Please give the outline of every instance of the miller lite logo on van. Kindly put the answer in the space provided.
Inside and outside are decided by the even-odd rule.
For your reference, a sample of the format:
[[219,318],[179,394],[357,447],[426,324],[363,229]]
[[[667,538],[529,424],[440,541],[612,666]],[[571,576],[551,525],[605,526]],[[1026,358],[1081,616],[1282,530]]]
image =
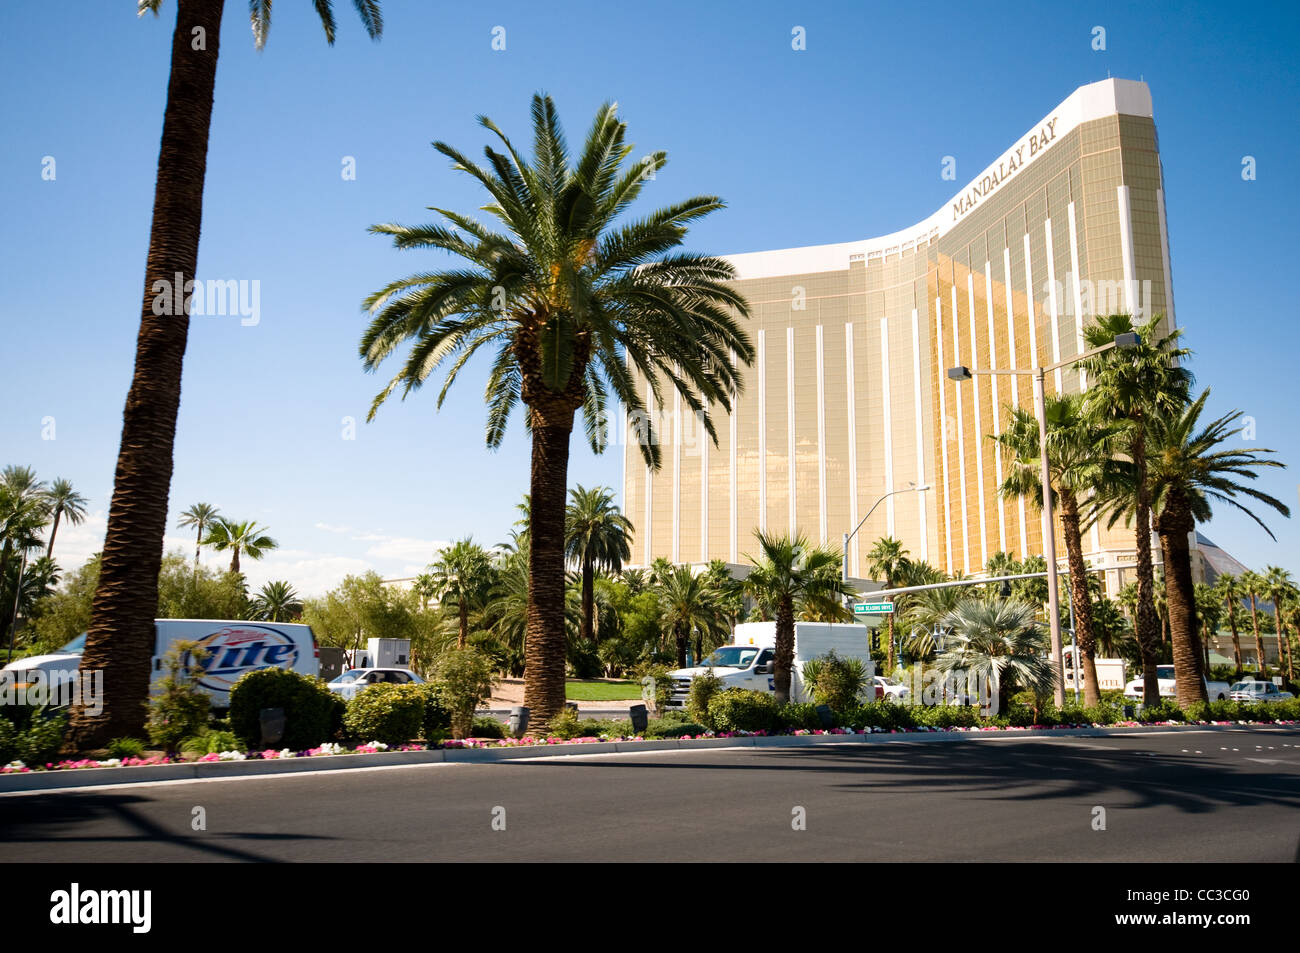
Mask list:
[[201,665],[205,674],[199,685],[212,691],[228,692],[238,678],[246,672],[267,667],[282,667],[293,670],[296,666],[299,648],[290,637],[272,628],[253,625],[238,625],[224,628],[198,641],[199,646],[208,653]]

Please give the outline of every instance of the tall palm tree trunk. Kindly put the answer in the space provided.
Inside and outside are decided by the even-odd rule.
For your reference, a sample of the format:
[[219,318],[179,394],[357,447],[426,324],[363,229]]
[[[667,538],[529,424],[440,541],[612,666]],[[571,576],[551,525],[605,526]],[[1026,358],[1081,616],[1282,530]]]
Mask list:
[[1282,660],[1284,648],[1288,675],[1288,681],[1293,681],[1293,674],[1289,641],[1282,623],[1279,605],[1280,599],[1275,595],[1273,599],[1274,612],[1278,643],[1279,659],[1279,667]]
[[674,637],[677,660],[677,668],[686,668],[686,653],[689,639],[687,631],[679,624],[674,629]]
[[1099,704],[1099,687],[1095,661],[1095,640],[1092,619],[1092,605],[1087,589],[1087,568],[1083,558],[1077,500],[1071,493],[1061,493],[1061,517],[1067,555],[1076,638],[1079,649],[1081,666],[1083,670],[1085,705],[1092,706]]
[[201,547],[202,535],[204,526],[201,520],[198,525],[196,536],[196,545],[194,565],[195,574],[197,574],[199,568]]
[[[114,489],[81,671],[103,671],[102,713],[88,716],[84,703],[73,707],[65,745],[68,751],[98,747],[114,736],[142,736],[155,640],[158,575],[162,558],[182,370],[188,327],[188,313],[157,314],[153,305],[161,287],[171,289],[171,302],[184,295],[184,285],[175,288],[178,274],[182,283],[194,279],[201,226],[202,202],[223,0],[178,0],[167,98],[158,165],[134,375],[126,401]],[[200,34],[202,49],[193,49]]]
[[544,733],[551,719],[563,711],[565,703],[565,517],[569,445],[573,412],[569,411],[568,424],[540,420],[541,415],[533,411],[529,522],[529,594],[525,635],[525,704],[530,710],[531,733]]
[[1235,678],[1239,680],[1243,672],[1240,643],[1233,596],[1230,596],[1226,599],[1234,652]]
[[794,635],[794,613],[792,600],[783,597],[776,609],[776,631],[774,669],[774,681],[775,697],[778,704],[784,704],[790,701],[793,661]]
[[1258,660],[1257,664],[1261,675],[1267,676],[1267,669],[1261,633],[1259,626],[1256,598],[1255,592],[1250,592],[1251,615]]
[[580,639],[585,644],[590,643],[593,638],[594,622],[593,618],[594,610],[594,566],[591,560],[584,556],[582,571],[582,601],[581,610],[582,614]]
[[46,558],[51,559],[56,535],[58,530],[62,511],[62,507],[55,508],[50,536],[47,546]]
[[232,558],[229,570],[230,573],[240,573],[240,548],[237,546],[232,549]]
[[1157,524],[1165,566],[1166,602],[1171,634],[1175,672],[1177,703],[1185,710],[1194,703],[1208,700],[1203,677],[1188,537],[1194,525],[1189,506],[1182,496],[1176,492],[1171,494]]
[[1151,528],[1150,489],[1147,482],[1144,422],[1140,419],[1132,443],[1132,457],[1136,471],[1135,540],[1136,552],[1135,567],[1137,578],[1137,603],[1135,617],[1135,632],[1143,658],[1143,700],[1145,705],[1158,705],[1160,701],[1157,667],[1159,663],[1160,637],[1160,621],[1155,610],[1154,591],[1155,586],[1151,547]]

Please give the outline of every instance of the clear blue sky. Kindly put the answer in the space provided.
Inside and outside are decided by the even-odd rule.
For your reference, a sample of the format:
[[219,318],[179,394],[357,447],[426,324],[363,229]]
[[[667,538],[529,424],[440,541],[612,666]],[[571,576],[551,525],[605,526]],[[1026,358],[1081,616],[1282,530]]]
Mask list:
[[[199,277],[260,280],[260,324],[243,327],[237,317],[194,318],[186,361],[169,519],[197,500],[267,525],[283,549],[261,565],[245,564],[253,583],[281,577],[317,594],[351,571],[404,575],[425,564],[438,543],[471,533],[485,544],[504,540],[527,482],[527,444],[519,427],[498,453],[483,449],[482,371],[466,376],[438,414],[430,392],[384,408],[373,425],[363,417],[382,380],[363,374],[356,354],[362,297],[392,278],[430,264],[365,232],[375,221],[425,221],[429,204],[472,212],[483,197],[428,145],[439,138],[477,154],[488,139],[473,118],[483,112],[526,141],[529,96],[548,90],[576,141],[602,99],[617,99],[639,150],[666,149],[671,161],[643,199],[656,205],[701,192],[721,194],[731,206],[692,232],[691,248],[719,254],[852,240],[890,232],[927,216],[955,191],[939,174],[942,156],[955,155],[963,182],[1078,86],[1110,75],[1149,82],[1165,167],[1177,313],[1216,413],[1237,407],[1255,419],[1257,446],[1274,447],[1291,466],[1258,483],[1294,508],[1299,500],[1295,193],[1300,172],[1296,5],[1187,5],[1174,16],[1117,4],[984,6],[841,3],[463,4],[386,0],[384,40],[367,40],[348,0],[337,0],[338,41],[329,49],[307,0],[280,0],[265,52],[254,52],[244,2],[227,0],[206,185]],[[3,269],[0,463],[32,464],[43,478],[67,477],[92,501],[86,526],[60,530],[58,559],[71,567],[101,545],[134,350],[175,5],[164,1],[162,17],[136,19],[133,0],[0,5],[0,235]],[[1251,567],[1279,563],[1300,577],[1296,522],[1267,515],[1278,542],[1224,506],[1203,531]],[[570,483],[621,485],[621,456],[594,457],[575,440]],[[1257,158],[1258,180],[1241,180],[1244,155]],[[806,28],[807,50],[791,50],[793,26]],[[356,181],[341,178],[343,156],[356,157]],[[358,419],[356,440],[340,437],[345,416]],[[1092,50],[1093,27],[1106,28],[1106,51]],[[42,157],[55,157],[56,179],[42,180]],[[505,27],[506,50],[491,49],[495,26]],[[44,417],[54,417],[56,440],[42,440]]]

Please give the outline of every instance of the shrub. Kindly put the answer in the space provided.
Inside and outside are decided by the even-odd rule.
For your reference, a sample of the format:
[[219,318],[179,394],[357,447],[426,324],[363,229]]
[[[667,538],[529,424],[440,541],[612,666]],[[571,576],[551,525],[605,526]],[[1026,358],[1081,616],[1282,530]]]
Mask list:
[[752,731],[772,731],[776,729],[778,709],[774,696],[761,692],[731,687],[715,694],[710,702],[708,711],[709,721],[717,732]]
[[21,721],[26,724],[22,727],[0,714],[0,766],[17,760],[30,767],[43,765],[56,757],[62,745],[66,720],[64,715],[56,715],[43,708],[26,714]]
[[260,747],[262,743],[260,713],[263,708],[282,708],[285,713],[285,733],[279,744],[297,750],[313,748],[336,737],[342,725],[346,703],[319,679],[276,667],[247,672],[231,688],[228,720],[232,732],[249,747]]
[[211,701],[209,696],[198,687],[203,674],[201,663],[208,655],[195,641],[179,641],[174,643],[163,658],[164,675],[158,680],[159,693],[147,703],[149,712],[146,727],[151,741],[170,753],[177,750],[182,739],[203,731],[207,725]]
[[180,751],[185,754],[201,757],[207,754],[220,753],[224,751],[243,751],[247,749],[232,732],[210,729],[186,739],[180,745]]
[[1168,698],[1162,700],[1158,705],[1146,706],[1140,712],[1138,720],[1145,722],[1186,721],[1186,716],[1181,710],[1174,699]]
[[451,711],[443,696],[443,688],[435,683],[426,683],[418,687],[422,692],[424,700],[424,712],[422,729],[424,740],[431,742],[441,741],[449,734],[451,726]]
[[665,718],[651,720],[643,737],[647,739],[667,739],[678,738],[686,735],[695,736],[704,734],[709,730],[705,725],[689,721]]
[[135,758],[141,757],[145,749],[145,744],[142,740],[126,737],[110,740],[107,750],[109,757],[118,759]]
[[361,690],[347,704],[343,722],[346,735],[356,742],[378,741],[390,745],[399,745],[410,741],[422,732],[425,712],[424,692],[421,686],[380,683]]
[[450,727],[454,738],[464,738],[469,735],[475,724],[474,713],[480,703],[491,694],[493,683],[493,672],[490,660],[475,648],[451,649],[444,653],[437,663],[434,681],[438,684],[441,697],[450,715]]
[[810,660],[803,665],[802,674],[804,685],[818,703],[828,705],[834,712],[846,712],[860,703],[862,694],[870,680],[865,662],[855,658],[839,658],[833,649],[827,655]]
[[477,717],[472,719],[470,730],[470,736],[475,738],[504,739],[506,735],[506,725],[492,717]]
[[687,705],[687,712],[694,721],[705,724],[709,724],[708,707],[711,699],[719,692],[723,690],[723,682],[710,670],[695,676],[692,680]]
[[565,739],[597,737],[605,736],[618,737],[631,734],[631,725],[629,720],[612,720],[580,719],[577,712],[568,708],[550,721],[548,728],[550,734]]
[[916,726],[920,726],[944,729],[958,727],[975,727],[981,724],[978,707],[972,706],[945,705],[936,705],[932,706],[915,706],[912,713]]
[[[664,714],[675,690],[675,683],[669,672],[674,670],[667,665],[653,662],[644,662],[634,670],[634,677],[643,687],[643,697],[653,687],[654,709],[655,714]],[[646,679],[653,680],[647,684]]]
[[579,717],[577,711],[567,707],[551,719],[547,726],[549,734],[566,739],[578,736]]
[[915,727],[918,723],[913,713],[920,707],[902,705],[887,699],[853,707],[840,719],[843,723],[842,727],[851,727],[858,731],[869,727],[887,730],[898,730]]
[[[777,725],[779,729],[792,731],[801,729],[808,730],[814,730],[822,728],[821,719],[817,712],[817,705],[810,703],[788,703],[779,707],[777,714]],[[837,718],[837,723],[841,720]]]

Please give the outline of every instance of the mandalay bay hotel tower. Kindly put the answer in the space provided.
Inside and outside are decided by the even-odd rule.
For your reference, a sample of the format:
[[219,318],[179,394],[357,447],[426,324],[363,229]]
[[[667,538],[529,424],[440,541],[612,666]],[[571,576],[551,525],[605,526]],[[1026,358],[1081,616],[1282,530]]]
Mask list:
[[[675,396],[655,423],[664,465],[648,471],[634,438],[625,442],[624,511],[636,527],[632,562],[741,562],[756,550],[755,531],[796,532],[834,548],[883,495],[917,484],[931,489],[885,497],[849,546],[848,573],[858,579],[867,577],[866,551],[884,534],[900,539],[910,554],[950,573],[978,574],[998,550],[1022,557],[1042,553],[1042,524],[1036,500],[1001,498],[997,491],[1008,465],[992,439],[1005,422],[1005,404],[1033,408],[1031,376],[980,376],[960,383],[946,376],[949,367],[1016,369],[1046,366],[1084,351],[1083,331],[1091,317],[1122,311],[1173,326],[1174,314],[1162,171],[1149,89],[1144,83],[1111,79],[1078,88],[925,220],[892,234],[861,241],[733,255],[738,288],[750,302],[756,358],[730,418],[719,417],[716,447]],[[1112,594],[1131,577],[1134,557],[1132,528],[1086,532],[1084,554]],[[1089,383],[1076,366],[1047,374],[1046,393],[1077,392]]]

